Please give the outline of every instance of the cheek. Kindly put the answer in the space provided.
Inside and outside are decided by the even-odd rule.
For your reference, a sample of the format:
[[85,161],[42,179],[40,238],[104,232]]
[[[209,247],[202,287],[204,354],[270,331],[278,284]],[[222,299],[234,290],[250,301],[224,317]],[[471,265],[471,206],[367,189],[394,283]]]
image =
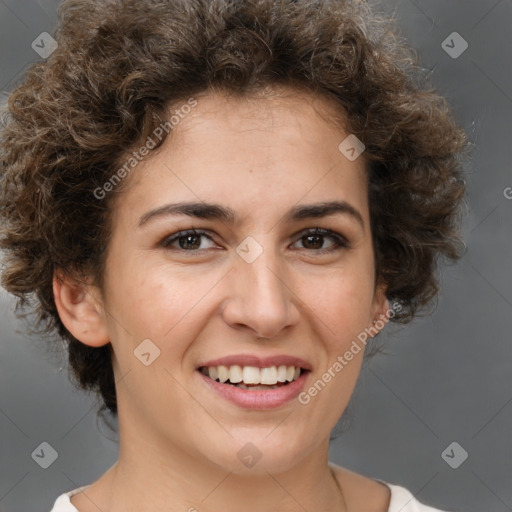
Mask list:
[[[156,264],[148,259],[124,267],[111,275],[111,292],[113,308],[112,315],[116,320],[112,326],[123,340],[123,352],[128,337],[131,350],[143,340],[148,338],[152,340],[163,353],[168,352],[175,359],[181,356],[189,340],[201,330],[202,324],[199,316],[202,306],[209,303],[208,294],[219,280],[220,276],[213,272],[191,272],[166,264]],[[167,351],[170,346],[173,351]]]
[[320,324],[325,333],[324,339],[332,340],[333,345],[343,345],[355,338],[359,333],[367,327],[373,296],[373,284],[372,275],[362,270],[356,271],[335,270],[319,279],[308,278],[300,294],[309,309],[321,320]]

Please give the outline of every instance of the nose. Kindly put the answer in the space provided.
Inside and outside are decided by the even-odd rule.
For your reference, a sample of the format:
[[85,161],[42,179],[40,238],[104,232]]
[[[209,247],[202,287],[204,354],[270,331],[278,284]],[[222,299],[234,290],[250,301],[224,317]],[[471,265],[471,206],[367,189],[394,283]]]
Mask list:
[[237,255],[235,259],[234,267],[225,280],[227,297],[224,302],[223,313],[224,320],[230,327],[247,332],[255,337],[272,339],[279,336],[281,332],[298,322],[300,315],[297,304],[301,302],[294,288],[291,275],[274,251],[266,248],[255,260],[250,263]]

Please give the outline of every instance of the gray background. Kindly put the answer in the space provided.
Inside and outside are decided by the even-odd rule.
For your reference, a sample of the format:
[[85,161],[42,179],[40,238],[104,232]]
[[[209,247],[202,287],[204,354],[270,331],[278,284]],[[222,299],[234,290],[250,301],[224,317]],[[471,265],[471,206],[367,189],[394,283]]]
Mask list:
[[[350,408],[350,427],[331,444],[331,460],[354,471],[407,487],[419,499],[437,507],[462,512],[502,512],[512,510],[512,374],[510,333],[512,329],[512,238],[511,234],[512,202],[504,193],[512,184],[511,168],[512,82],[511,50],[512,4],[511,0],[389,0],[371,3],[397,18],[402,33],[417,50],[422,67],[432,70],[431,83],[451,102],[457,119],[475,145],[473,160],[466,170],[469,189],[469,209],[464,228],[469,251],[458,265],[444,268],[438,306],[430,317],[420,318],[405,327],[389,326],[379,338],[387,348],[387,355],[374,357],[363,371]],[[26,334],[24,325],[13,316],[14,301],[2,290],[0,296],[0,508],[1,512],[39,512],[50,509],[58,494],[95,481],[117,459],[117,436],[96,420],[96,404],[91,396],[75,391],[67,378],[66,363],[48,351],[40,340]],[[30,44],[43,30],[52,34],[56,26],[56,0],[0,0],[0,100],[10,91],[30,62],[39,59]],[[45,440],[58,451],[58,459],[46,470],[37,466],[30,454]],[[455,30],[470,44],[459,58],[450,58],[441,44]],[[469,455],[457,469],[452,469],[440,455],[455,440]],[[453,453],[456,460],[461,453],[458,447]]]

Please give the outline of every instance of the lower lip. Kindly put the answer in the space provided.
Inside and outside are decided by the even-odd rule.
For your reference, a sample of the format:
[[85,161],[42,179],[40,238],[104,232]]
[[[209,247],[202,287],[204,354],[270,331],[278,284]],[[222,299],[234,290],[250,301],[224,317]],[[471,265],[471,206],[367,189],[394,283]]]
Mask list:
[[204,382],[215,392],[237,406],[249,409],[269,409],[279,407],[295,399],[300,394],[304,387],[309,371],[303,372],[298,379],[278,388],[266,390],[257,390],[253,391],[236,387],[230,384],[224,384],[216,381],[206,376],[202,372],[198,371]]

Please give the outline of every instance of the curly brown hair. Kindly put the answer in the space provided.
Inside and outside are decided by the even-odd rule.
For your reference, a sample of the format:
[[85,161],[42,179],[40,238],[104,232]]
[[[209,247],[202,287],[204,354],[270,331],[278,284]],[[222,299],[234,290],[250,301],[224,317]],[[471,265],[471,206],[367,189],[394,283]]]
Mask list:
[[11,92],[0,138],[1,208],[0,246],[5,254],[1,285],[17,297],[16,312],[19,316],[36,315],[34,325],[41,334],[55,334],[66,342],[71,372],[81,388],[97,391],[106,409],[118,413],[110,345],[92,349],[73,337],[60,320],[53,296],[52,280],[57,269],[77,278],[90,277],[101,290],[115,198],[122,196],[123,186],[117,187],[103,199],[93,192],[109,181],[130,150],[141,145],[162,121],[169,109],[191,97],[218,90],[242,97],[271,85],[295,87],[335,100],[347,117],[342,129],[356,135],[364,144],[369,182],[369,201],[377,277],[387,285],[387,297],[403,305],[391,320],[405,324],[438,294],[437,260],[440,255],[454,261],[461,257],[464,247],[459,231],[464,198],[463,157],[470,145],[463,130],[456,123],[447,102],[430,87],[415,52],[400,35],[393,19],[374,14],[364,1],[220,0],[64,0],[59,8],[60,25],[54,36],[59,46],[48,59],[32,64],[23,82]]

